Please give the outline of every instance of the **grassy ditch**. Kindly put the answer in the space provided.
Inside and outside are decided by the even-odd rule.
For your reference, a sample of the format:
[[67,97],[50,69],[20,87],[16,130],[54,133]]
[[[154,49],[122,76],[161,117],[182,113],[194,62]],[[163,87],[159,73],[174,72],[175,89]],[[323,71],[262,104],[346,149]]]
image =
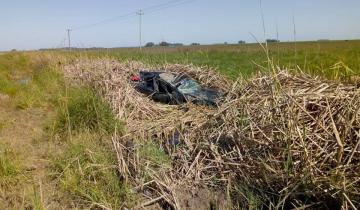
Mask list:
[[[129,202],[131,195],[117,174],[115,154],[112,148],[111,136],[115,129],[120,133],[123,125],[116,119],[108,105],[93,90],[82,86],[76,87],[66,83],[57,65],[64,58],[60,56],[48,53],[32,53],[10,52],[0,56],[0,108],[5,110],[0,113],[0,146],[0,208],[28,208],[35,209],[58,208],[103,208],[118,209]],[[35,131],[39,134],[33,135]]]
[[67,199],[75,201],[76,205],[75,207],[85,208],[94,207],[105,207],[111,209],[118,209],[124,205],[124,201],[128,199],[129,193],[125,185],[119,182],[119,177],[116,170],[116,161],[111,153],[112,149],[106,141],[108,140],[93,132],[82,132],[73,136],[71,142],[66,145],[63,152],[53,158],[53,169],[56,173],[55,176],[59,181],[60,190],[68,194]]
[[111,142],[111,136],[116,129],[121,133],[122,126],[112,113],[110,107],[96,94],[92,90],[85,87],[69,87],[64,93],[59,104],[53,133],[56,138],[65,142],[64,148],[62,152],[52,158],[52,168],[55,172],[54,176],[57,180],[61,191],[68,195],[66,199],[75,200],[77,204],[73,207],[79,207],[83,208],[94,207],[117,209],[124,206],[126,202],[130,199],[130,194],[125,184],[121,183],[117,173],[115,157]]

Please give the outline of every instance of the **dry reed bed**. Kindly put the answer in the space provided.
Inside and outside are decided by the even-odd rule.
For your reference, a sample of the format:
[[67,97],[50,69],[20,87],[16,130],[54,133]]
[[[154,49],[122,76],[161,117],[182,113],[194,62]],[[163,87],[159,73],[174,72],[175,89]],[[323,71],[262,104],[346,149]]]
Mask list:
[[[300,206],[317,203],[317,206],[323,206],[332,201],[340,203],[345,208],[360,206],[360,132],[360,93],[356,86],[340,84],[301,74],[293,74],[277,69],[271,74],[259,74],[248,81],[240,80],[234,83],[210,70],[193,66],[169,65],[161,66],[162,70],[188,74],[204,85],[219,89],[227,94],[226,99],[218,108],[201,107],[190,104],[173,106],[156,103],[134,90],[128,79],[130,75],[137,73],[139,69],[154,69],[137,62],[120,63],[109,59],[94,60],[80,59],[64,67],[67,77],[80,83],[92,86],[111,104],[117,116],[126,122],[126,133],[122,136],[114,135],[113,140],[118,156],[118,168],[123,177],[134,185],[136,190],[143,192],[150,199],[144,205],[160,201],[165,202],[175,208],[180,207],[174,191],[177,187],[204,184],[211,186],[228,186],[229,192],[236,183],[249,186],[257,192],[267,192],[273,207],[284,205]],[[173,160],[171,167],[159,168],[155,170],[139,159],[138,143],[147,140],[158,141]],[[140,174],[145,167],[152,179],[145,183]],[[180,140],[178,146],[173,143]]]

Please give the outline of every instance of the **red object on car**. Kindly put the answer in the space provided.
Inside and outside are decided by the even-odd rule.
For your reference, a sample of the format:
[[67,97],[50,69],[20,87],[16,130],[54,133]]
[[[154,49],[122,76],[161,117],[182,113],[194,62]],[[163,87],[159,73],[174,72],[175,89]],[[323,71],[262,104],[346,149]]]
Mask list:
[[138,76],[131,76],[130,79],[132,81],[140,81],[140,77]]

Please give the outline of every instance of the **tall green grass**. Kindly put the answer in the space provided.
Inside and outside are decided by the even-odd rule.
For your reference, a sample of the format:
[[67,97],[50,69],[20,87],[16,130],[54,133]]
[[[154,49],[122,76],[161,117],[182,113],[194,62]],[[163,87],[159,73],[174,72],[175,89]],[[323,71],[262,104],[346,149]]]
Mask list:
[[66,90],[60,101],[55,128],[58,132],[62,133],[69,132],[80,132],[86,130],[103,133],[108,135],[113,133],[117,127],[121,131],[121,125],[120,121],[116,119],[109,105],[105,102],[92,90],[86,87],[71,87]]
[[16,184],[16,183],[19,179],[19,177],[21,170],[21,166],[20,166],[18,158],[15,152],[7,145],[5,145],[1,143],[0,146],[0,186],[2,189],[6,189],[6,188]]
[[130,199],[131,195],[125,184],[121,183],[116,168],[116,160],[113,154],[114,151],[108,143],[108,139],[104,139],[101,135],[94,132],[88,132],[82,132],[74,135],[70,143],[64,148],[64,152],[54,157],[53,162],[53,167],[56,173],[55,175],[59,180],[59,185],[61,190],[68,194],[68,199],[75,200],[77,204],[77,208],[100,208],[105,207],[111,209],[119,209]]
[[16,52],[12,52],[0,56],[0,93],[8,95],[15,99],[13,101],[15,106],[22,109],[25,109],[33,107],[43,107],[55,102],[62,85],[61,74],[52,67],[51,63],[52,61],[40,55],[35,55]]
[[30,64],[29,58],[24,55],[20,53],[11,52],[0,56],[0,93],[4,93],[13,96],[21,89],[21,85],[16,83],[17,78],[27,77],[31,75],[31,68],[29,62]]
[[70,86],[65,89],[58,105],[54,132],[65,145],[64,151],[53,157],[52,167],[58,180],[61,191],[68,195],[66,198],[77,202],[76,208],[98,208],[119,209],[130,202],[131,195],[125,183],[121,182],[120,177],[117,173],[117,161],[115,157],[115,152],[112,147],[111,136],[115,131],[122,132],[122,124],[117,120],[108,104],[98,95],[92,90],[87,87],[79,86],[81,87]]
[[171,165],[171,161],[169,156],[161,149],[159,145],[152,141],[145,141],[145,143],[141,144],[139,148],[139,154],[140,158],[144,164],[144,165],[151,166],[155,168],[162,168],[167,167]]

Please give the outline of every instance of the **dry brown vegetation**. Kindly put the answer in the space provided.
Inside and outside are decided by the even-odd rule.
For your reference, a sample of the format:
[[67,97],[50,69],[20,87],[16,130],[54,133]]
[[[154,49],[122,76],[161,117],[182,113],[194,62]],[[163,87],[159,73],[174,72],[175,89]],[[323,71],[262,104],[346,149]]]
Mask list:
[[[273,73],[259,74],[248,80],[229,81],[211,70],[194,66],[168,65],[158,67],[166,71],[184,73],[193,77],[203,85],[217,88],[226,94],[226,99],[217,109],[189,104],[173,106],[156,103],[134,90],[127,78],[141,69],[155,69],[137,62],[120,63],[109,59],[79,59],[64,66],[65,75],[74,81],[93,87],[109,102],[118,118],[126,122],[125,135],[114,133],[113,144],[116,149],[118,161],[118,169],[123,179],[133,186],[133,190],[144,195],[136,207],[151,205],[156,203],[164,208],[189,208],[181,194],[191,193],[193,189],[209,189],[227,194],[219,200],[226,200],[225,204],[218,201],[219,197],[210,199],[213,206],[233,208],[262,208],[293,208],[297,207],[314,208],[340,208],[347,209],[359,207],[360,203],[359,153],[360,133],[360,100],[358,87],[323,80],[300,73],[292,74],[285,70],[274,69]],[[156,148],[144,153],[144,148]]]

